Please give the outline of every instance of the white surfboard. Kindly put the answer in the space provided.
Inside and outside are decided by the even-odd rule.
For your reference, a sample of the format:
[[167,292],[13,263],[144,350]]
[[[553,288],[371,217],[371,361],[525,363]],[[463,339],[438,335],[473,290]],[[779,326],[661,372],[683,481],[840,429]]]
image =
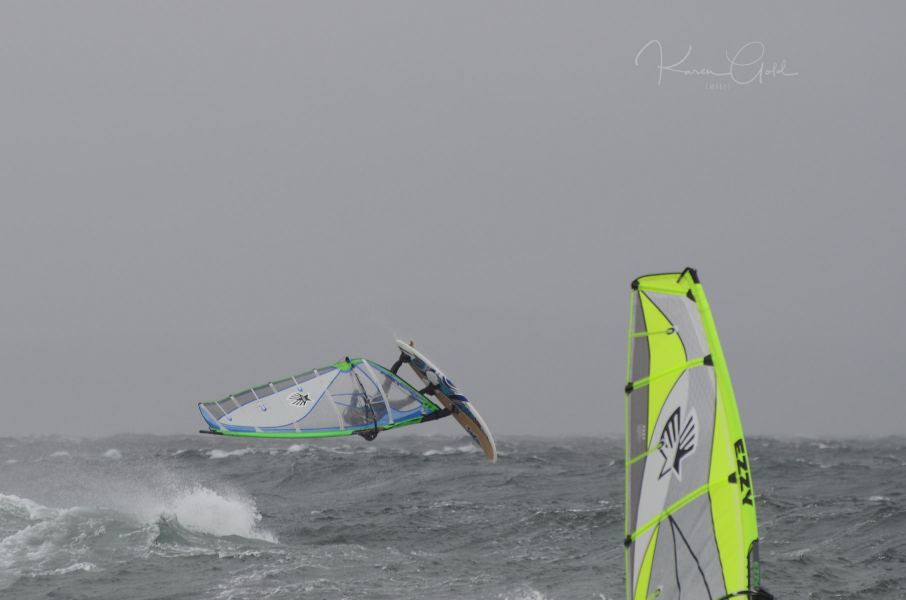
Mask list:
[[409,365],[425,384],[436,386],[433,394],[442,404],[447,409],[451,410],[453,416],[460,425],[464,428],[492,462],[496,462],[497,458],[496,445],[488,427],[474,405],[466,397],[459,393],[453,382],[423,354],[408,343],[401,340],[396,340],[397,344],[402,352],[410,358]]

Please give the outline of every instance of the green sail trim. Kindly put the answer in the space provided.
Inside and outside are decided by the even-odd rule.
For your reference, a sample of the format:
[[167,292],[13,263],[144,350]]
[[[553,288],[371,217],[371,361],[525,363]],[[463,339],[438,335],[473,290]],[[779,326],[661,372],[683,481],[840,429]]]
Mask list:
[[[274,438],[292,439],[338,437],[353,435],[361,431],[367,431],[373,428],[370,426],[339,430],[317,431],[281,432],[259,432],[231,431],[223,429],[211,430],[211,432],[219,435],[241,437]],[[422,417],[398,422],[384,426],[379,426],[377,430],[382,431],[394,429],[405,426],[417,424],[422,422]]]

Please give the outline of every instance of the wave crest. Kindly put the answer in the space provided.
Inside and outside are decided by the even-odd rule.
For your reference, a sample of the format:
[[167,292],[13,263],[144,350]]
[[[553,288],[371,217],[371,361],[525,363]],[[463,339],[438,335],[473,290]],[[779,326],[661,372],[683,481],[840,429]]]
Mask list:
[[278,538],[272,533],[257,526],[262,518],[255,504],[252,500],[237,496],[223,495],[201,485],[171,498],[161,506],[158,513],[159,517],[173,517],[182,526],[191,531],[220,537],[229,536],[236,536],[276,543]]

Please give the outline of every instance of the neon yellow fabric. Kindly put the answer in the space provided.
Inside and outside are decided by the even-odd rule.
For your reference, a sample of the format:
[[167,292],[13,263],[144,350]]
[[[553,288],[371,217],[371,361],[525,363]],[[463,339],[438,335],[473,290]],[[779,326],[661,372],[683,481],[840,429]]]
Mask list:
[[[685,351],[679,338],[673,334],[663,336],[648,336],[648,340],[650,355],[650,366],[649,373],[658,375],[649,384],[650,376],[638,382],[639,386],[647,384],[650,388],[649,397],[653,399],[649,405],[648,440],[650,446],[652,432],[658,415],[662,406],[674,384],[682,372],[682,367],[687,361]],[[672,325],[654,304],[643,293],[640,297],[646,324],[646,331],[651,332],[663,331],[672,328]],[[662,376],[670,373],[674,376]]]
[[[749,589],[749,582],[747,558],[750,546],[758,537],[754,495],[741,421],[728,370],[706,295],[700,283],[692,282],[691,288],[699,308],[713,361],[718,388],[718,395],[715,432],[715,442],[712,449],[712,465],[711,478],[716,479],[736,471],[737,485],[721,486],[711,492],[711,496],[716,537],[722,560],[727,590],[731,592]],[[691,279],[688,274],[683,279]]]
[[635,593],[635,597],[648,600],[649,596],[647,591],[649,586],[649,580],[654,553],[657,542],[659,532],[659,528],[655,528],[652,534],[644,555],[641,571],[642,574],[636,584]]
[[[693,270],[641,277],[634,282],[631,309],[627,374],[626,417],[626,592],[628,600],[649,600],[656,591],[651,569],[656,569],[655,552],[659,530],[661,539],[672,535],[665,521],[694,504],[699,511],[705,505],[710,512],[710,522],[697,525],[696,537],[711,536],[710,548],[716,547],[723,576],[723,582],[710,581],[713,598],[748,590],[759,583],[759,567],[754,557],[750,565],[750,553],[757,544],[758,533],[752,478],[741,422],[728,370],[707,297]],[[680,378],[691,369],[713,369],[714,395],[696,402],[713,401],[713,419],[694,423],[698,429],[713,428],[706,438],[696,431],[701,438],[710,440],[711,448],[696,448],[710,463],[710,471],[691,493],[669,503],[660,514],[649,508],[644,523],[632,523],[631,511],[637,510],[642,499],[632,497],[631,488],[634,480],[639,491],[651,471],[662,463],[645,464],[651,461],[667,461],[660,456],[661,443],[654,437],[662,434],[654,429],[664,421],[665,404]],[[689,302],[689,309],[700,323],[700,331],[694,332],[706,345],[707,356],[690,356],[672,322],[652,299],[656,293],[674,298],[669,302]],[[644,435],[645,447],[639,447],[638,430],[643,425],[630,422],[634,402],[647,402]],[[643,553],[634,548],[636,538],[648,544]],[[634,358],[648,372],[633,373]],[[687,393],[695,394],[699,388],[690,388]],[[647,356],[635,356],[636,352],[647,352]],[[631,438],[636,445],[630,449]],[[638,303],[640,314],[634,310]]]

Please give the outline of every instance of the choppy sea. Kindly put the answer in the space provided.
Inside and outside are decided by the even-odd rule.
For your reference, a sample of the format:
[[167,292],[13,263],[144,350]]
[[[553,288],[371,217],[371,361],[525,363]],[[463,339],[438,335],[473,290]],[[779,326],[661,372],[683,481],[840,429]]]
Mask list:
[[[500,461],[492,465],[466,438],[420,437],[390,431],[371,444],[358,438],[300,443],[240,440],[213,436],[123,436],[86,440],[52,437],[0,438],[0,598],[113,599],[592,599],[623,597],[622,524],[622,442],[617,439],[505,438],[499,441]],[[764,581],[777,598],[863,599],[906,598],[906,439],[836,441],[749,439],[749,450],[758,498]]]

